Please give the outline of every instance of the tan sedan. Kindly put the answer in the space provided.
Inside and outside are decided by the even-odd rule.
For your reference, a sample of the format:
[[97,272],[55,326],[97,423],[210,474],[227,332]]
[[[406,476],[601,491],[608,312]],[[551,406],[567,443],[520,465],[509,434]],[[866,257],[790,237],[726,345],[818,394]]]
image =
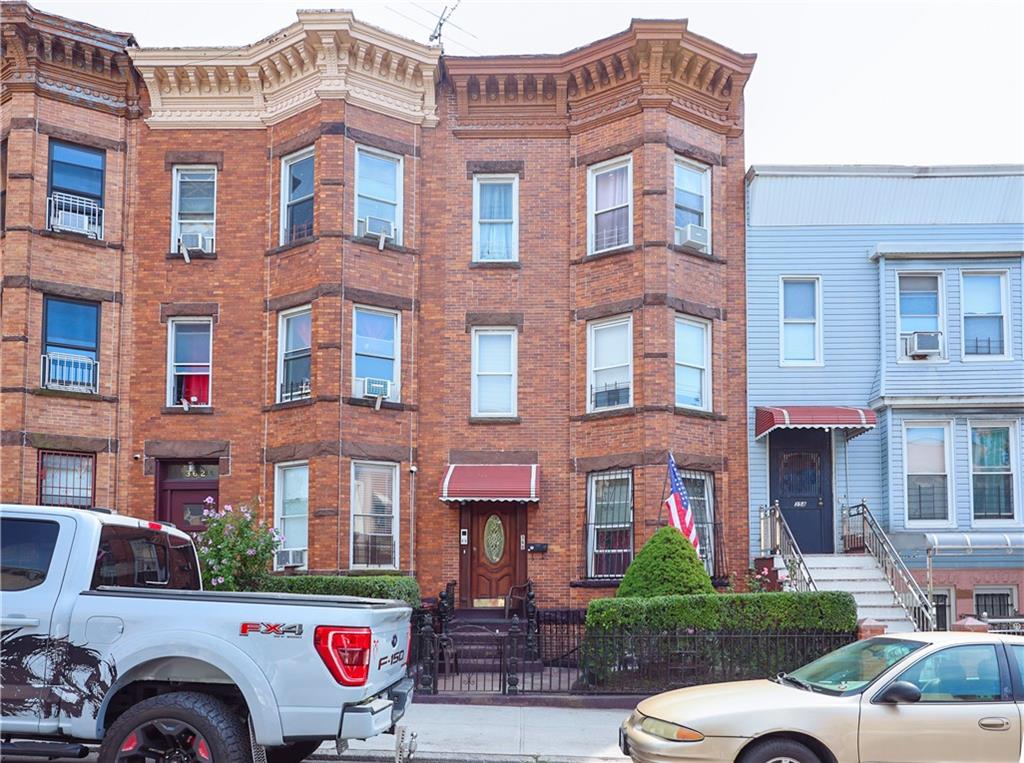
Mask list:
[[637,763],[675,763],[679,761],[720,761],[749,763],[1022,763],[1022,716],[1024,712],[1024,637],[982,634],[937,632],[900,634],[851,643],[797,670],[770,680],[745,681],[692,687],[656,695],[641,702],[620,729],[620,748]]

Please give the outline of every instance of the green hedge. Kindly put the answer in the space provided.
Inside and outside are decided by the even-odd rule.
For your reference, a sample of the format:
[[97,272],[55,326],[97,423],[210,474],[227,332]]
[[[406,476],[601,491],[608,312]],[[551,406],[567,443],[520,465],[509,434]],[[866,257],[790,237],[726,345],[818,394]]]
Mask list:
[[586,618],[587,632],[611,632],[624,633],[661,632],[689,629],[702,631],[791,632],[824,632],[847,633],[856,630],[857,614],[855,602],[851,594],[844,592],[776,593],[678,595],[647,598],[633,598],[596,599],[590,602]]
[[616,593],[617,597],[646,597],[674,595],[713,594],[715,590],[709,576],[691,543],[675,527],[667,526],[658,530],[646,543],[628,567]]
[[415,578],[395,575],[355,575],[341,576],[319,575],[292,575],[288,576],[270,576],[262,591],[317,595],[346,596],[354,596],[381,599],[395,599],[404,601],[414,608],[421,606],[421,595],[419,586]]

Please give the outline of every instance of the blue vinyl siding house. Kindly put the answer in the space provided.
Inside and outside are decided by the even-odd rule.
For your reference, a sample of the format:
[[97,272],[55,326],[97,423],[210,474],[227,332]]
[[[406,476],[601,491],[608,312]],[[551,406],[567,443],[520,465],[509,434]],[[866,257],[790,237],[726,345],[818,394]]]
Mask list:
[[864,501],[923,589],[931,582],[939,626],[975,612],[1006,617],[1024,608],[1024,255],[1024,168],[1017,166],[928,167],[852,166],[754,166],[747,175],[747,255],[749,454],[751,556],[761,549],[759,508],[777,501],[803,554],[841,554],[844,510]]

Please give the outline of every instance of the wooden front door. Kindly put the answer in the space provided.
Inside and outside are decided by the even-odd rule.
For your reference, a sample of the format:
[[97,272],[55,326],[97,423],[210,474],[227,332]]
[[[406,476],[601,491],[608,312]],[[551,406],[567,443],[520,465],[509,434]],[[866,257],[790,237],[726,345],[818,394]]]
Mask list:
[[476,504],[467,509],[469,536],[468,568],[463,577],[468,586],[464,586],[463,605],[475,607],[503,607],[510,588],[525,581],[525,573],[521,537],[525,538],[525,519],[526,509],[515,504],[496,502]]
[[214,463],[183,462],[162,462],[158,463],[157,512],[157,519],[171,522],[179,529],[190,533],[203,531],[202,512],[207,507],[206,498],[213,497],[215,507],[219,506],[218,485],[218,465]]
[[781,429],[770,434],[770,498],[772,502],[778,501],[783,514],[801,551],[808,554],[832,553],[834,548],[831,447],[831,433],[816,429]]

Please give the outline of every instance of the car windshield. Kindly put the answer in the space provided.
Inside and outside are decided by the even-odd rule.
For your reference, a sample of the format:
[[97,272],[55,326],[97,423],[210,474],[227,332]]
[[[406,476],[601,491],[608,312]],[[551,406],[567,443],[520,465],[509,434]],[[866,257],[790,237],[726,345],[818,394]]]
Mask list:
[[923,642],[882,637],[864,640],[851,643],[791,672],[791,676],[810,684],[813,688],[834,694],[857,693],[881,674],[916,650],[924,646]]

